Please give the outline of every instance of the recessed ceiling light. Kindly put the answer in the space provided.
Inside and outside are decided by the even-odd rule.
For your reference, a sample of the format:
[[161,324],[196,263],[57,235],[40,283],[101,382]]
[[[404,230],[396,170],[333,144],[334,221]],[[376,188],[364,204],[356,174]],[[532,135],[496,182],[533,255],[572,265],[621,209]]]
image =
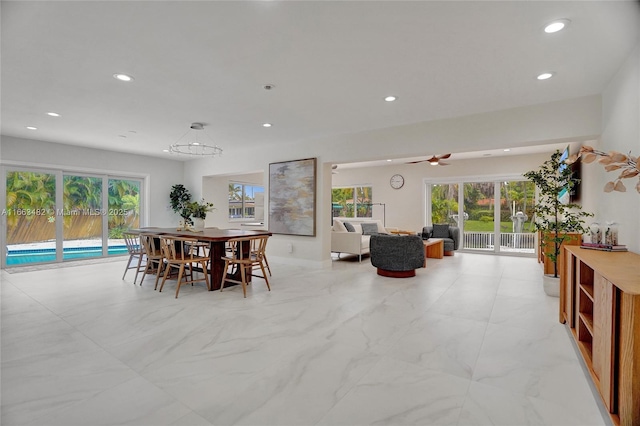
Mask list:
[[549,79],[554,76],[554,73],[552,72],[546,72],[538,75],[537,78],[539,80],[545,80]]
[[510,149],[507,148],[507,149],[502,150],[505,152],[510,152]]
[[33,130],[37,130],[37,127],[31,126],[26,126],[26,129]]
[[201,144],[198,142],[193,142],[192,145],[196,145],[196,146]]
[[388,96],[383,99],[387,102],[392,102],[396,100],[398,98],[394,96]]
[[167,149],[163,149],[163,152],[167,153],[170,151]]
[[389,159],[385,160],[388,162],[392,162],[394,160]]
[[554,33],[563,30],[570,22],[570,20],[566,19],[560,19],[547,24],[544,28],[544,32],[547,33]]
[[265,123],[261,125],[266,128],[272,127],[272,124],[270,123]]
[[128,75],[124,74],[114,74],[113,77],[121,81],[128,82],[133,81],[134,79],[134,78]]
[[60,114],[53,112],[47,112],[47,115],[54,117],[60,117]]

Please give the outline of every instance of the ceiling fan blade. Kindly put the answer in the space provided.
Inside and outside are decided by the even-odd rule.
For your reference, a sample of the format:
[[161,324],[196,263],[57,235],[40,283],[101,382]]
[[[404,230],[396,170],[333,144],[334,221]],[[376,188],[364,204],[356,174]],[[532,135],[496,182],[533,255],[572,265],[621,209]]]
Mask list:
[[440,161],[439,160],[438,165],[443,166],[447,166],[451,164],[449,163],[447,163]]
[[439,159],[446,159],[450,157],[451,155],[451,153],[447,153],[449,154],[445,154],[441,156],[438,156]]
[[430,160],[418,160],[420,161],[415,161],[404,163],[407,164],[414,164],[428,161]]

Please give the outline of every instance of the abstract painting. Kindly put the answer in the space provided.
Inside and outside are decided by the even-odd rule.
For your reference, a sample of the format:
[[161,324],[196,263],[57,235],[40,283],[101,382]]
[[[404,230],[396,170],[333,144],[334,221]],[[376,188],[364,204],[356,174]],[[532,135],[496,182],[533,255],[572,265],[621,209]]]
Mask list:
[[269,163],[269,232],[280,234],[311,236],[315,236],[316,228],[315,224],[316,214],[316,158],[273,163]]

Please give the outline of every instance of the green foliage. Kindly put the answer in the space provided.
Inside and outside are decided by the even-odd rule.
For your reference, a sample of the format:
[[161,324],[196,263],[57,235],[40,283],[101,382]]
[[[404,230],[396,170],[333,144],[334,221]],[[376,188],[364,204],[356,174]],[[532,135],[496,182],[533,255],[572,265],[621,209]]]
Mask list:
[[173,185],[169,196],[170,200],[170,204],[172,209],[175,213],[179,214],[185,222],[192,225],[190,205],[191,201],[191,195],[188,189],[187,189],[181,184],[177,184]]
[[558,149],[550,159],[544,162],[538,170],[530,171],[524,174],[526,178],[535,184],[539,191],[539,198],[534,207],[535,221],[535,226],[537,230],[542,232],[543,237],[540,243],[542,248],[552,243],[554,249],[546,254],[554,264],[554,276],[558,278],[558,267],[557,262],[562,242],[571,239],[566,233],[577,232],[585,233],[584,218],[594,215],[583,211],[580,205],[574,203],[562,204],[557,196],[563,188],[567,187],[569,192],[576,182],[571,177],[571,167],[560,168],[561,164],[560,159],[562,154]]
[[214,204],[207,202],[203,199],[200,201],[195,201],[188,204],[188,209],[192,217],[196,218],[205,219],[208,212],[214,210]]
[[484,220],[481,218],[489,216],[492,221],[493,217],[493,210],[489,209],[475,209],[469,211],[469,219],[472,220]]
[[[56,186],[54,174],[40,173],[25,171],[7,172],[6,183],[6,208],[11,210],[20,209],[51,211],[56,210],[55,197]],[[116,228],[129,229],[139,216],[139,182],[120,179],[108,179],[108,205],[109,211],[126,212],[126,214],[110,214],[108,220],[110,232]],[[102,178],[68,175],[63,176],[63,204],[62,209],[66,212],[77,210],[102,210]],[[72,215],[64,214],[63,219],[65,227],[73,226]],[[13,215],[7,218],[8,226],[16,226],[19,216]],[[34,216],[26,216],[26,220],[32,220]]]

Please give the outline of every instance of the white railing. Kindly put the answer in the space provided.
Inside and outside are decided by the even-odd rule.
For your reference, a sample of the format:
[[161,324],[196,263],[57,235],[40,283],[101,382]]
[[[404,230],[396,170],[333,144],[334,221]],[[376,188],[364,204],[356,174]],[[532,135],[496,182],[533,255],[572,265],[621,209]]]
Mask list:
[[[500,233],[500,243],[501,251],[514,251],[535,252],[536,242],[534,233]],[[463,246],[465,249],[484,250],[494,251],[495,243],[494,233],[490,232],[465,232],[463,234]]]

